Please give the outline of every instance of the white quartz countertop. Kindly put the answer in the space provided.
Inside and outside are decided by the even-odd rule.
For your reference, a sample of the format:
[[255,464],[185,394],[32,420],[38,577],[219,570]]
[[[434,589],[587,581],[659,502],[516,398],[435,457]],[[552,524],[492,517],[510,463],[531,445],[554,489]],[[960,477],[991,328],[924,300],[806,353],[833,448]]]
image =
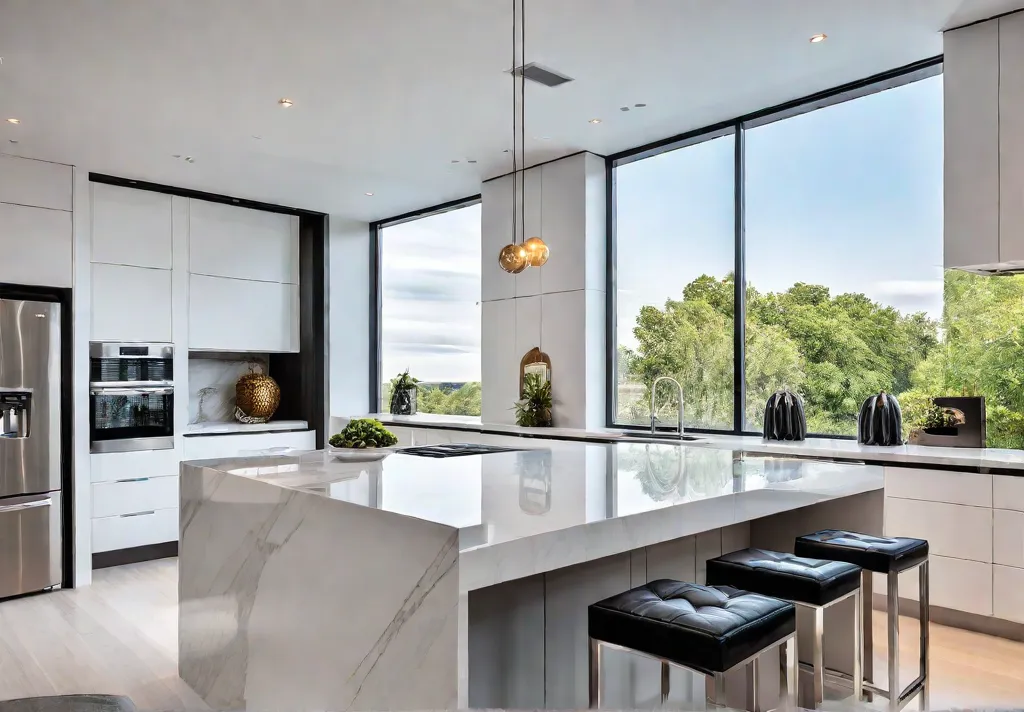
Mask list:
[[195,423],[187,425],[184,436],[194,436],[232,434],[240,434],[258,432],[308,430],[308,425],[306,421],[296,420],[280,420],[263,423],[248,424],[237,422],[209,422]]
[[377,463],[340,463],[327,452],[189,463],[234,475],[257,479],[274,485],[454,527],[459,530],[460,580],[464,591],[748,521],[829,500],[881,489],[885,480],[880,466],[746,455],[729,450],[664,444],[620,443],[607,444],[523,439],[522,451],[432,459],[398,452]]
[[[887,462],[958,467],[1015,470],[1024,470],[1024,450],[988,448],[962,448],[910,445],[887,447],[861,445],[854,440],[823,438],[810,438],[801,442],[782,441],[767,441],[756,436],[741,436],[692,433],[701,440],[686,442],[688,447],[726,448],[753,454],[781,455],[876,462]],[[526,428],[506,424],[484,423],[475,417],[426,414],[400,416],[383,413],[357,417],[373,417],[393,426],[439,428],[477,432],[535,437],[549,437],[608,442],[622,440],[634,442],[639,438],[616,429]]]

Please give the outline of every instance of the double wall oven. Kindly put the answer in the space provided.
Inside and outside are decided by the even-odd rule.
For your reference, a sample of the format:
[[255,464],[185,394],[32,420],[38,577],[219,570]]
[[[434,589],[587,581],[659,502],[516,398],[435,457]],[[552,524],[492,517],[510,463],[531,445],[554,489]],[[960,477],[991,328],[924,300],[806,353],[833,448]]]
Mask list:
[[173,346],[168,344],[147,344],[91,343],[90,348],[90,418],[91,452],[96,453],[165,449],[172,449],[174,430]]

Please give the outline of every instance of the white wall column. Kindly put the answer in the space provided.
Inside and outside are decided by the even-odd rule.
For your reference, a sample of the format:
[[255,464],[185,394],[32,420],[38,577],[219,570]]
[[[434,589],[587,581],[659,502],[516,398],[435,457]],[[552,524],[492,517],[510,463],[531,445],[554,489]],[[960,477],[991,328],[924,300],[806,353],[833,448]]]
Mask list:
[[519,364],[526,352],[536,346],[552,357],[553,416],[556,427],[589,428],[605,426],[606,175],[604,158],[588,153],[582,153],[526,170],[524,178],[526,237],[541,236],[550,248],[552,254],[547,264],[513,276],[502,271],[497,263],[498,252],[512,240],[513,181],[512,174],[486,182],[482,188],[482,421],[514,424],[513,402],[518,398]]
[[345,416],[370,412],[377,407],[369,402],[369,381],[370,349],[369,329],[370,289],[370,243],[368,223],[331,214],[329,229],[330,265],[328,292],[328,390],[329,416]]

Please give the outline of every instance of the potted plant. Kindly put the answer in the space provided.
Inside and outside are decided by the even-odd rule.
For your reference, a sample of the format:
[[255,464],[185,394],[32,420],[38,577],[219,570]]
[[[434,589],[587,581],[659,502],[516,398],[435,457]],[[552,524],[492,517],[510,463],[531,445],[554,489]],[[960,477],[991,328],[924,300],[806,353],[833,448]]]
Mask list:
[[392,452],[398,441],[397,437],[378,420],[369,418],[351,420],[342,431],[331,436],[328,441],[333,455],[339,459],[357,461],[372,461],[382,459]]
[[552,406],[551,383],[539,374],[535,373],[528,373],[525,377],[522,395],[521,399],[515,403],[516,423],[522,427],[551,427],[553,423],[551,411]]
[[391,394],[389,406],[389,413],[397,415],[414,415],[417,411],[417,402],[418,380],[410,376],[408,368],[391,380]]

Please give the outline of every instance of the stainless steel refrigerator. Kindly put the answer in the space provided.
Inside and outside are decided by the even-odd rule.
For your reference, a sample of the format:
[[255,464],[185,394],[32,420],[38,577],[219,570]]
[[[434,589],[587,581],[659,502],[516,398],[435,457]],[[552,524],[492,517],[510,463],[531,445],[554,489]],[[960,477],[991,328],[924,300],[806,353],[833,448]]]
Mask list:
[[62,567],[61,495],[60,348],[60,304],[47,302],[0,300],[0,598],[38,591],[60,584]]

